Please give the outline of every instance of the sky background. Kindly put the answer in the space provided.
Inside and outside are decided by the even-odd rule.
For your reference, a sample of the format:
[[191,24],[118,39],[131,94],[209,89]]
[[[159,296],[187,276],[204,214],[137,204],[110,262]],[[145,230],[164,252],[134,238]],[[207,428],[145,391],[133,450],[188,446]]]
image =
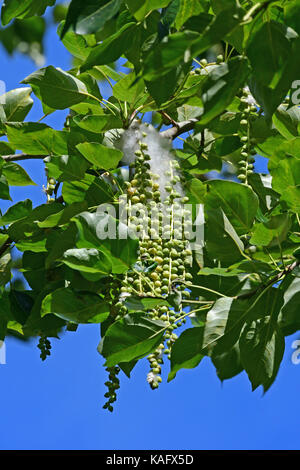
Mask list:
[[[197,369],[180,371],[174,381],[162,384],[158,390],[152,392],[145,380],[149,368],[145,359],[133,371],[131,380],[120,374],[121,386],[113,415],[103,409],[106,374],[96,348],[99,341],[99,325],[79,326],[77,333],[68,332],[61,340],[52,340],[52,355],[42,364],[35,341],[24,343],[11,338],[6,339],[7,364],[0,367],[0,450],[38,450],[143,449],[197,450],[226,449],[300,449],[299,410],[299,384],[300,366],[292,365],[291,358],[293,351],[291,344],[298,335],[287,338],[285,356],[277,380],[264,397],[260,389],[253,393],[245,372],[221,385],[209,358],[205,358]],[[35,64],[28,58],[19,54],[10,59],[0,46],[0,80],[5,81],[7,90],[18,88],[20,81],[36,69]],[[11,192],[14,202],[30,197],[36,206],[45,200],[40,187],[44,182],[43,163],[31,160],[23,165],[38,186],[26,188],[13,188]],[[52,26],[47,33],[46,44],[47,63],[67,70],[70,66],[70,57],[56,36],[56,27]],[[65,112],[59,112],[43,121],[59,130],[63,125]],[[34,121],[40,118],[43,113],[36,98],[36,103],[28,119]],[[6,210],[8,203],[0,201],[2,211]]]

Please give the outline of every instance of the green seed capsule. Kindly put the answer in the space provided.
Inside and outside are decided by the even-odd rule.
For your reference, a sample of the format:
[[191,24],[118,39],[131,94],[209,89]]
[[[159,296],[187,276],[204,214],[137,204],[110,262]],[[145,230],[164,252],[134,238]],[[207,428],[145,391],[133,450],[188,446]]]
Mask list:
[[159,278],[158,274],[156,272],[152,272],[150,275],[151,279],[154,279],[152,280],[157,281]]

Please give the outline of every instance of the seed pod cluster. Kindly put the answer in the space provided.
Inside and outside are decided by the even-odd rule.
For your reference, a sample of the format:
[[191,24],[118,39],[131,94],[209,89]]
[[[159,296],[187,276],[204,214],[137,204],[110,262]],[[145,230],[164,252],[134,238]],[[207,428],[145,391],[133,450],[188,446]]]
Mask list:
[[[188,198],[183,196],[181,184],[185,181],[179,174],[179,163],[173,158],[164,158],[162,162],[155,160],[148,147],[152,135],[147,136],[147,132],[142,132],[133,160],[130,164],[131,179],[125,185],[126,193],[125,200],[129,232],[139,239],[138,258],[136,263],[126,274],[121,282],[121,287],[117,293],[117,285],[114,292],[116,299],[112,306],[112,314],[115,320],[119,320],[127,313],[126,300],[127,296],[150,297],[164,299],[175,292],[183,298],[189,297],[190,293],[185,286],[192,281],[189,271],[192,261],[192,254],[183,229],[183,220],[186,228],[191,222],[186,217],[191,215],[189,210],[185,210],[184,205],[188,203]],[[147,381],[152,389],[157,389],[162,380],[161,371],[164,356],[170,359],[171,349],[178,336],[173,332],[186,321],[183,317],[182,304],[178,302],[176,309],[167,305],[160,305],[146,312],[151,319],[165,322],[166,327],[163,340],[156,350],[148,357],[150,371],[147,376]],[[104,407],[112,412],[112,404],[116,397],[116,390],[119,386],[119,382],[116,376],[119,371],[119,367],[107,369],[109,373],[109,380],[106,384],[109,389],[105,396],[109,399]]]
[[38,346],[37,346],[40,350],[40,358],[43,360],[41,361],[45,361],[47,357],[51,355],[51,344],[48,338],[44,336],[41,336],[39,340]]
[[112,404],[116,401],[117,397],[116,394],[116,390],[120,388],[120,382],[117,376],[119,375],[120,369],[117,365],[113,367],[107,368],[106,370],[109,374],[108,381],[104,383],[108,389],[104,396],[107,398],[107,402],[104,404],[103,409],[108,409],[108,411],[112,412],[113,408]]
[[[47,196],[47,201],[48,203],[53,202],[54,199],[52,197],[55,191],[56,185],[56,180],[53,178],[49,178],[47,175],[47,184],[46,188],[44,185],[44,191]],[[46,175],[48,172],[46,168],[46,170]]]
[[248,92],[247,90],[243,90],[243,95],[241,99],[241,104],[243,111],[241,117],[240,126],[242,135],[241,136],[242,147],[241,152],[241,159],[239,162],[239,172],[238,177],[243,183],[248,184],[248,178],[253,172],[254,164],[255,160],[254,156],[256,153],[255,148],[256,140],[251,137],[250,127],[251,119],[253,119],[253,113],[257,111],[256,107],[252,104],[249,103]]
[[[181,184],[183,180],[178,174],[179,163],[171,158],[169,164],[162,175],[155,173],[147,145],[144,141],[139,141],[139,148],[135,153],[136,159],[131,165],[131,169],[134,175],[131,181],[127,183],[128,211],[129,228],[139,237],[139,245],[138,260],[136,264],[140,269],[133,269],[125,276],[121,290],[121,299],[129,295],[137,295],[143,297],[166,297],[176,289],[181,291],[183,297],[188,297],[189,293],[186,289],[186,283],[189,278],[188,268],[191,264],[191,258],[192,254],[182,232],[182,226],[184,214],[184,204],[188,203],[188,198],[182,196]],[[148,357],[150,369],[147,379],[152,389],[156,389],[161,381],[160,373],[164,354],[170,358],[171,346],[177,338],[174,330],[183,324],[178,320],[182,315],[182,306],[176,311],[164,304],[147,312],[151,319],[165,321],[167,326],[164,338],[164,343],[160,344],[156,351]],[[119,306],[121,313],[122,305],[122,299]],[[144,138],[148,135],[143,133]]]

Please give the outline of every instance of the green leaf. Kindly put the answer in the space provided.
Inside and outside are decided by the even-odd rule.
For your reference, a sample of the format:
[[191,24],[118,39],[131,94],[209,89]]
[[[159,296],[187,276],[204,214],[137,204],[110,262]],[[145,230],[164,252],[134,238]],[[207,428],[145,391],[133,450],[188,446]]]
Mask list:
[[142,2],[139,0],[126,0],[126,3],[132,15],[139,21],[141,21],[147,14],[153,10],[166,7],[170,2],[172,0],[143,0]]
[[163,299],[148,297],[150,298],[141,298],[133,296],[131,296],[126,298],[124,304],[129,311],[136,311],[151,310],[157,307],[158,306],[165,305],[169,305],[167,301]]
[[33,101],[30,96],[32,92],[31,88],[18,88],[10,91],[1,96],[0,101],[2,107],[6,117],[5,121],[23,121],[32,107]]
[[11,200],[8,183],[6,177],[3,175],[1,175],[0,178],[0,199]]
[[237,233],[225,214],[221,208],[214,208],[214,209],[206,207],[205,210],[205,216],[206,220],[205,233],[206,247],[211,258],[212,259],[217,259],[225,263],[230,265],[241,258],[241,254],[244,250],[244,245]]
[[178,371],[183,368],[188,369],[196,367],[200,362],[204,356],[202,351],[203,329],[202,327],[196,327],[185,330],[175,342],[172,347],[171,354],[171,371],[168,377],[168,382],[174,379]]
[[111,271],[111,262],[109,258],[102,252],[95,249],[87,249],[83,248],[81,249],[70,249],[65,252],[61,261],[68,266],[73,269],[88,273],[95,273],[100,274],[104,277],[108,275]]
[[67,206],[62,210],[56,213],[50,215],[43,221],[37,223],[40,228],[49,228],[66,224],[70,221],[70,219],[81,212],[87,210],[87,204],[86,200],[81,202],[76,202]]
[[111,367],[121,362],[128,362],[139,359],[154,351],[161,342],[165,328],[164,322],[157,320],[152,320],[139,314],[127,315],[121,320],[112,324],[107,330],[104,337],[99,345],[98,350],[106,360],[105,366]]
[[198,204],[203,204],[206,193],[206,187],[200,180],[196,178],[192,178],[187,182],[186,186],[187,190],[192,197],[193,200]]
[[247,310],[247,302],[238,300],[228,297],[222,297],[216,301],[214,305],[207,315],[203,336],[203,349],[207,348],[208,352],[215,349],[217,355],[227,351],[234,346],[239,338],[247,314],[251,307],[251,303]]
[[51,204],[43,204],[39,206],[32,210],[30,214],[26,217],[15,222],[11,224],[8,230],[9,235],[15,242],[29,235],[37,232],[41,235],[41,231],[38,228],[37,224],[38,222],[46,219],[49,215],[62,211],[63,205],[55,202]]
[[94,66],[99,65],[104,65],[109,64],[117,59],[130,48],[134,39],[134,32],[136,27],[135,23],[131,22],[123,26],[121,29],[98,45],[93,48],[86,60],[81,67],[81,71],[84,72],[90,69]]
[[252,237],[251,236],[250,242],[252,245],[263,246],[276,246],[286,240],[291,224],[290,218],[288,214],[277,214],[279,215],[272,216],[268,222],[257,224],[255,225]]
[[276,128],[280,133],[281,135],[287,139],[292,139],[298,135],[297,127],[298,123],[295,119],[293,120],[292,116],[282,108],[280,107],[279,107],[273,116],[273,122]]
[[221,381],[227,380],[234,377],[240,373],[243,369],[240,358],[240,353],[238,345],[236,345],[228,351],[218,355],[213,353],[211,358],[216,370],[218,376]]
[[88,161],[94,165],[98,168],[102,168],[107,170],[111,169],[116,168],[123,155],[121,151],[116,149],[107,147],[99,143],[85,142],[87,143],[79,143],[76,147]]
[[229,6],[218,13],[208,25],[200,36],[192,45],[191,50],[191,54],[193,58],[199,55],[210,47],[216,44],[222,40],[228,34],[232,31],[238,26],[244,15],[244,10],[234,2],[234,5],[231,1]]
[[2,23],[5,27],[12,19],[17,18],[28,18],[35,15],[43,15],[47,7],[55,5],[55,0],[24,0],[21,2],[18,0],[5,0],[2,7],[1,15]]
[[[272,185],[273,189],[281,194],[281,199],[285,201],[290,209],[295,212],[299,212],[300,200],[300,187],[299,183],[300,179],[300,156],[298,146],[299,138],[288,141],[287,145],[283,145],[274,152],[273,157],[269,162],[269,167],[272,178]],[[295,155],[295,157],[290,155]]]
[[[0,155],[7,155],[14,154],[15,150],[13,147],[6,142],[1,141],[0,144]],[[0,167],[1,165],[1,159],[0,161]]]
[[9,252],[1,257],[0,258],[0,284],[1,286],[5,286],[11,279],[11,256]]
[[300,38],[295,38],[291,44],[291,48],[289,52],[286,56],[286,62],[281,64],[283,66],[278,73],[274,76],[275,78],[273,88],[260,81],[255,74],[249,79],[249,87],[257,102],[263,107],[266,120],[270,123],[272,115],[279,105],[283,102],[293,83],[293,81],[298,79],[300,72],[300,67],[297,59],[299,51]]
[[16,248],[20,251],[24,252],[25,251],[31,251],[37,253],[46,251],[46,235],[42,233],[39,233],[32,236],[27,237],[20,241],[16,242]]
[[97,294],[81,292],[76,292],[69,288],[61,288],[46,296],[42,303],[41,312],[42,317],[50,313],[52,313],[61,318],[67,321],[70,321],[74,323],[100,323],[106,320],[109,315],[109,305],[103,301],[103,299]]
[[170,306],[174,307],[175,311],[179,311],[182,304],[182,295],[181,291],[177,291],[177,290],[168,295],[166,299]]
[[85,0],[84,4],[81,0],[72,0],[68,10],[65,24],[61,34],[62,39],[71,26],[77,34],[93,34],[98,32],[105,26],[106,22],[115,16],[118,12],[124,0],[113,0],[102,2],[101,5],[93,0]]
[[113,192],[110,186],[105,182],[103,178],[99,178],[88,174],[86,174],[83,179],[79,181],[65,182],[62,189],[62,193],[64,200],[67,204],[71,204],[74,202],[79,202],[86,201],[89,207],[99,206],[98,205],[112,200],[113,196]]
[[2,217],[0,217],[0,225],[5,225],[10,224],[29,215],[31,213],[32,209],[32,201],[28,199],[24,201],[18,202],[18,203],[10,207]]
[[213,180],[209,182],[210,190],[207,195],[205,201],[205,208],[211,211],[217,208],[221,208],[236,231],[238,235],[246,233],[251,229],[258,207],[258,199],[256,195],[250,187],[245,185],[229,181],[219,180]]
[[168,36],[164,42],[159,43],[152,48],[144,60],[143,67],[143,79],[148,82],[161,79],[161,77],[170,73],[176,67],[190,61],[190,56],[185,61],[184,58],[185,52],[191,43],[199,35],[192,31],[184,31],[186,32],[175,33]]
[[180,29],[182,26],[190,17],[195,16],[203,12],[203,8],[202,1],[200,0],[180,0],[180,5],[179,10],[176,16],[175,24],[177,29]]
[[[290,335],[299,331],[300,327],[299,309],[300,301],[300,278],[290,278],[288,281],[288,285],[283,285],[286,289],[284,292],[284,303],[280,312],[279,319],[279,325],[285,335]],[[282,283],[285,284],[285,281]]]
[[295,158],[288,155],[287,158],[281,160],[273,165],[271,160],[270,165],[270,172],[272,176],[272,186],[274,190],[282,194],[284,194],[286,190],[289,186],[297,186],[300,181],[300,159]]
[[144,97],[145,87],[144,83],[142,79],[137,80],[134,72],[130,73],[117,82],[113,88],[113,95],[118,99],[123,101],[127,101],[133,105],[136,103],[139,98]]
[[271,317],[267,316],[266,318],[249,323],[243,331],[239,343],[242,363],[248,375],[252,385],[253,390],[262,385],[265,392],[270,388],[276,377],[283,357],[285,346],[284,337],[277,325],[272,323]]
[[[69,249],[73,248],[76,244],[77,229],[75,224],[71,223],[64,231],[53,231],[48,235],[46,243],[46,249],[48,253],[45,263],[47,270],[57,260],[62,258],[65,252]],[[81,282],[77,288],[80,289],[84,288]],[[79,274],[79,271],[75,270],[72,272]]]
[[[85,37],[72,31],[68,31],[63,37],[62,42],[66,49],[75,57],[81,60],[85,60],[90,52],[91,48],[88,43]],[[65,25],[65,21],[62,21],[59,25],[57,31],[58,35],[61,36],[63,29]]]
[[201,124],[206,124],[220,114],[231,103],[240,87],[243,85],[249,73],[249,68],[247,59],[241,56],[237,56],[225,63],[219,65],[212,69],[208,76],[207,80],[204,84],[202,98],[204,106],[204,113],[200,120]]
[[281,200],[285,201],[290,210],[296,213],[300,213],[300,185],[296,185],[298,186],[292,186],[288,187],[284,193],[281,198]]
[[86,100],[88,96],[88,91],[86,85],[81,81],[72,75],[58,68],[52,66],[48,66],[33,73],[23,80],[22,83],[35,85],[38,88],[42,101],[48,106],[55,109],[65,109],[82,102]]
[[10,142],[14,147],[26,153],[34,155],[49,155],[53,154],[58,155],[64,155],[68,154],[67,138],[70,134],[65,131],[57,131],[46,125],[41,123],[28,122],[24,123],[7,123],[6,126],[7,135]]
[[298,0],[293,0],[284,5],[284,20],[285,24],[286,24],[292,28],[299,34],[300,34],[300,1]]
[[247,54],[249,58],[256,77],[260,83],[273,89],[278,83],[284,70],[284,66],[287,64],[291,50],[291,46],[284,25],[271,21],[263,22],[261,26],[254,34],[250,35],[247,47]]
[[19,165],[13,162],[8,162],[3,165],[2,172],[3,174],[6,178],[9,185],[14,186],[19,186],[36,185],[29,176],[23,168]]
[[91,166],[85,158],[79,154],[66,155],[46,157],[44,160],[46,167],[48,171],[48,176],[51,177],[60,182],[65,181],[69,181],[80,180],[84,178],[86,170]]
[[32,291],[19,291],[11,288],[9,295],[10,300],[11,312],[13,319],[22,325],[25,324],[31,312],[34,302],[33,294]]
[[145,81],[146,87],[150,94],[154,99],[158,106],[161,106],[161,104],[165,103],[173,96],[175,91],[178,86],[178,84],[182,79],[182,67],[181,66],[173,68],[164,74],[164,81],[159,78],[149,81]]
[[[133,240],[127,236],[126,240],[119,238],[119,232],[127,233],[127,228],[122,223],[117,224],[115,219],[110,216],[108,218],[99,213],[93,214],[85,212],[78,215],[74,220],[79,230],[79,239],[76,245],[80,248],[96,248],[100,250],[110,258],[112,263],[112,272],[121,274],[127,271],[129,267],[135,263],[137,259],[138,240]],[[108,238],[109,232],[107,232],[106,237],[103,239],[99,237],[100,231],[106,227],[110,227],[111,226],[113,230],[112,234]]]
[[0,309],[0,340],[4,340],[6,335],[7,327],[8,321],[9,323],[12,319],[10,309],[10,303],[9,296],[8,292],[2,292],[1,296]]
[[113,115],[109,114],[100,114],[98,115],[95,114],[91,115],[80,115],[74,116],[73,120],[76,124],[78,126],[83,129],[93,133],[98,134],[101,132],[105,132],[109,130],[119,128],[123,128],[123,123],[121,119]]

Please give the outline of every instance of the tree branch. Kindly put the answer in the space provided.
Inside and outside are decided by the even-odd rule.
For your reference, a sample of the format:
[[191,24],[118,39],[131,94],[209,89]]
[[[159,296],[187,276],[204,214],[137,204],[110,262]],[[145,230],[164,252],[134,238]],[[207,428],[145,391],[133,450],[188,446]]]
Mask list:
[[38,155],[20,154],[17,154],[13,155],[2,155],[1,157],[5,162],[9,162],[25,160],[36,159],[43,159],[47,157],[47,155]]
[[[173,140],[180,135],[184,133],[194,129],[195,125],[198,121],[197,119],[192,119],[177,123],[174,121],[172,121],[173,126],[165,131],[161,132],[161,136],[169,139]],[[3,155],[0,157],[6,162],[12,162],[28,160],[32,159],[41,160],[45,159],[48,155],[33,155],[22,153],[21,154]]]
[[194,129],[195,125],[198,121],[198,119],[190,119],[190,120],[177,123],[174,123],[173,127],[170,128],[160,133],[162,137],[163,137],[174,140],[175,138],[184,133]]
[[285,269],[280,272],[275,276],[269,280],[266,284],[262,284],[257,287],[257,288],[249,292],[236,296],[235,298],[239,300],[242,300],[250,298],[256,294],[260,291],[265,289],[278,282],[286,275],[292,272],[296,267],[300,265],[300,260],[296,260],[296,261],[289,265],[285,267]]

